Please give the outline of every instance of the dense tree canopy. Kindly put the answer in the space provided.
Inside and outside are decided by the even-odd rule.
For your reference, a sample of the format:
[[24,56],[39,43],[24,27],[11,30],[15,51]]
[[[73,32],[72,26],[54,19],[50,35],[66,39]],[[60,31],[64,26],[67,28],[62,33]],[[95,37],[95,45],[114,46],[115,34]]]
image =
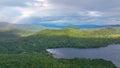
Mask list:
[[[115,66],[109,61],[101,60],[81,59],[73,59],[69,60],[63,59],[55,59],[51,57],[47,53],[45,50],[48,48],[68,47],[85,48],[92,48],[108,46],[110,44],[119,44],[120,42],[120,33],[119,28],[113,28],[109,27],[105,28],[87,29],[82,29],[74,27],[65,27],[67,28],[59,29],[46,29],[39,32],[28,34],[26,31],[26,35],[22,36],[19,35],[23,33],[16,33],[19,31],[5,32],[0,32],[0,67],[5,68],[9,68],[7,67],[14,68],[52,68],[90,68],[115,68]],[[41,54],[38,54],[39,53]]]

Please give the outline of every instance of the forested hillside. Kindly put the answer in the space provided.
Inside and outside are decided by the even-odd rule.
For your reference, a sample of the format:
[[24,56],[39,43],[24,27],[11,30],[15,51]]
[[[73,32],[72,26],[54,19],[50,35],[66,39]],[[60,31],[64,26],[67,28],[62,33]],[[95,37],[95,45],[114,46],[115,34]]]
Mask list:
[[106,61],[101,59],[97,60],[85,59],[76,59],[78,58],[74,59],[55,59],[49,56],[48,56],[41,54],[1,54],[0,57],[0,67],[3,68],[116,68],[110,61]]
[[[62,29],[48,29],[38,32],[33,35],[32,35],[25,37],[19,37],[18,39],[8,43],[4,42],[2,42],[0,46],[4,52],[9,53],[19,53],[40,52],[48,48],[52,48],[65,47],[69,47],[86,48],[92,48],[108,46],[110,44],[116,44],[120,43],[120,31],[118,29],[114,28],[108,28],[92,29],[81,29],[70,27]],[[3,52],[1,51],[0,51],[1,53]]]
[[110,61],[100,60],[80,59],[73,59],[69,60],[63,59],[55,59],[49,55],[46,51],[47,48],[51,48],[66,47],[86,48],[92,48],[108,46],[110,44],[116,44],[120,43],[120,33],[119,28],[113,28],[109,27],[105,28],[89,29],[82,29],[74,27],[65,27],[67,28],[59,29],[48,29],[40,31],[28,36],[22,36],[13,31],[3,32],[0,33],[0,66],[4,68],[9,68],[7,67],[14,68],[41,68],[39,67],[46,68],[73,68],[73,66],[76,68],[116,68]]

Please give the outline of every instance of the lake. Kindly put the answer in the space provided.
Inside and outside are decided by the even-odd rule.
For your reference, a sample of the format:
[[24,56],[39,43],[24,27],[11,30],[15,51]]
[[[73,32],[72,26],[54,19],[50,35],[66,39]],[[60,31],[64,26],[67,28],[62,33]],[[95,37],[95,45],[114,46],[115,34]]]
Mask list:
[[67,59],[78,58],[83,58],[98,59],[102,59],[111,61],[118,67],[120,67],[120,44],[113,44],[115,45],[110,45],[106,47],[94,48],[85,49],[75,48],[59,48],[47,49],[48,52],[52,54],[54,58],[63,58]]

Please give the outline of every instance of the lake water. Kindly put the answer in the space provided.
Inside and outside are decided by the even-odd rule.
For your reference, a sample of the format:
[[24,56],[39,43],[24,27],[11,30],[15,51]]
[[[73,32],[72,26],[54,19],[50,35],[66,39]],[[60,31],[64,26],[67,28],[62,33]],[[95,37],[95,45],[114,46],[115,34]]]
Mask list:
[[48,52],[52,54],[54,58],[63,58],[67,59],[78,58],[84,58],[99,59],[103,59],[111,61],[118,67],[120,67],[120,44],[115,44],[117,45],[110,45],[106,47],[96,48],[85,49],[73,48],[61,48],[47,49]]

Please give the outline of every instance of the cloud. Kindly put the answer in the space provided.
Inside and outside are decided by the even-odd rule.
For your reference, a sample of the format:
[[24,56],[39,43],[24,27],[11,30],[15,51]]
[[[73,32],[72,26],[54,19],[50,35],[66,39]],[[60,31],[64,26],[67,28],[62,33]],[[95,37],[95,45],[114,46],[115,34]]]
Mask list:
[[11,19],[17,16],[21,15],[21,12],[20,12],[14,8],[10,7],[12,8],[4,8],[4,10],[1,10],[0,13],[0,21],[1,21],[4,22],[2,21],[7,22],[11,20]]
[[94,17],[98,17],[102,16],[102,13],[101,13],[97,11],[88,11],[88,13],[86,15]]
[[0,21],[5,21],[13,23],[39,23],[60,24],[62,23],[63,25],[71,23],[69,24],[120,24],[119,20],[120,18],[120,0],[0,0],[0,17]]
[[89,10],[103,11],[107,10],[118,7],[119,9],[120,7],[119,8],[120,4],[120,0],[48,0],[49,2],[54,4],[57,5],[64,6],[62,5],[66,6],[71,7],[81,8]]
[[[71,1],[67,0],[49,0],[49,2],[53,4],[61,7],[72,8],[79,9],[83,11],[81,12],[80,10],[79,14],[85,17],[82,18],[85,18],[94,17],[94,21],[95,19],[96,21],[96,17],[98,21],[102,23],[100,24],[105,23],[107,24],[109,19],[109,22],[112,21],[111,18],[115,18],[119,19],[120,17],[120,12],[119,14],[120,10],[120,0],[69,0]],[[120,24],[118,20],[111,23],[116,24],[115,22],[118,22]],[[92,21],[93,19],[93,18],[91,19]],[[78,12],[77,10],[76,13]]]
[[[5,19],[8,21],[12,23],[16,23],[16,22],[25,18],[28,17],[32,16],[32,14],[34,14],[38,11],[42,9],[44,9],[50,5],[44,0],[30,0],[22,1],[24,0],[20,1],[14,1],[13,3],[13,0],[4,0],[0,1],[0,6],[8,9],[6,10],[7,9],[3,9],[4,12],[6,12],[8,13],[4,14],[4,17],[7,17],[12,20]],[[13,15],[14,17],[12,17],[8,15],[5,15],[9,13],[13,14]],[[14,14],[19,13],[18,12],[22,15],[15,16],[14,15]],[[13,9],[17,12],[12,11],[11,8],[12,6],[12,10]],[[7,11],[11,11],[9,12]]]
[[30,2],[34,2],[34,0],[13,0],[15,1],[11,0],[0,0],[0,6],[5,7],[15,7],[19,6],[20,7],[24,7],[29,6],[25,3]]

